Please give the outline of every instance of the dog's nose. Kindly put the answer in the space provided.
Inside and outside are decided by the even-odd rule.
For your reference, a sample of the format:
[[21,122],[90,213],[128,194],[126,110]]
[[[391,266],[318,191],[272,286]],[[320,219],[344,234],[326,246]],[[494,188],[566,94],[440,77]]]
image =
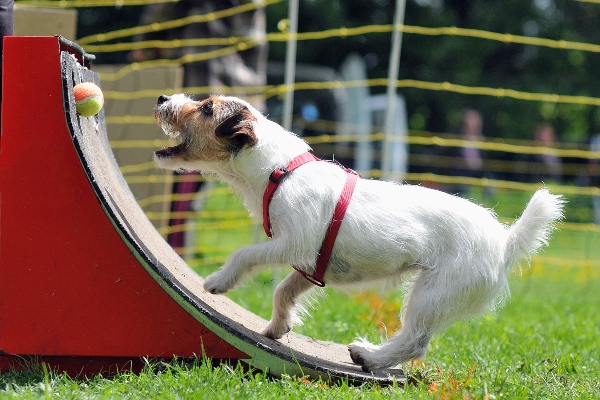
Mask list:
[[165,95],[163,94],[158,98],[157,105],[160,105],[170,100],[170,96]]

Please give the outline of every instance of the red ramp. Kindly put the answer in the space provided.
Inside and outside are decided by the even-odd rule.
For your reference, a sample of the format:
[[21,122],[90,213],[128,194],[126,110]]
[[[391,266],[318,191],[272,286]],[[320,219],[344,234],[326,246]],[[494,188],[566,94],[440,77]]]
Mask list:
[[291,332],[278,342],[256,334],[267,322],[222,296],[210,295],[202,290],[203,280],[176,254],[157,232],[138,205],[118,168],[107,139],[103,111],[97,117],[81,118],[76,115],[72,87],[83,81],[99,81],[97,75],[88,69],[91,57],[76,45],[57,37],[6,37],[4,44],[2,130],[0,138],[0,370],[23,367],[23,360],[45,361],[53,368],[73,374],[103,372],[112,373],[122,369],[140,369],[144,357],[153,359],[188,358],[204,355],[214,359],[238,360],[275,375],[287,374],[337,380],[393,382],[405,380],[401,369],[379,374],[366,373],[352,364],[345,345],[318,341]]

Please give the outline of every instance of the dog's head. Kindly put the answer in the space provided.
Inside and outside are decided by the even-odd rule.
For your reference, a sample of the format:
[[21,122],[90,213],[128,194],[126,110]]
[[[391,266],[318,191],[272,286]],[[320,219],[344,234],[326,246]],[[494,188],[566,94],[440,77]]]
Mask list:
[[155,152],[155,160],[158,167],[177,170],[199,170],[201,165],[213,162],[226,161],[246,147],[254,146],[258,140],[254,128],[257,117],[248,103],[232,97],[213,96],[201,101],[195,101],[182,94],[177,94],[172,96],[163,95],[159,97],[155,111],[155,117],[165,133],[175,139],[178,144]]

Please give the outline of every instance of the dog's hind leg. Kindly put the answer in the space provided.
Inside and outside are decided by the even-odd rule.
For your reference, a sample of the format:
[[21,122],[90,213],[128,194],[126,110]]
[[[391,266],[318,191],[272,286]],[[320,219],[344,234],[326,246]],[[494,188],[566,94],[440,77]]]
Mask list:
[[421,271],[406,297],[403,305],[401,321],[402,325],[398,332],[387,342],[379,346],[363,341],[356,342],[349,345],[350,356],[355,363],[361,365],[364,371],[376,371],[392,367],[412,360],[421,358],[425,355],[429,341],[434,333],[448,326],[459,318],[457,314],[462,314],[455,293],[443,290],[435,274],[428,271]]
[[298,296],[305,292],[314,285],[306,279],[297,271],[293,271],[278,285],[274,292],[273,299],[273,308],[271,321],[260,333],[272,339],[278,339],[291,330],[292,327],[297,317],[293,314],[293,309],[298,306],[297,302]]
[[421,358],[425,355],[428,343],[433,332],[426,329],[415,331],[403,326],[389,341],[379,346],[372,344],[367,341],[354,342],[348,346],[351,358],[354,363],[361,365],[364,371],[379,371],[412,360]]

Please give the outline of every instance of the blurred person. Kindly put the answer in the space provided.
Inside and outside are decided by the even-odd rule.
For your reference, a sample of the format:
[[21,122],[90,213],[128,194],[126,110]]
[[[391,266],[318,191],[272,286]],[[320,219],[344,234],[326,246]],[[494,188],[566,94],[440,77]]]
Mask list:
[[[443,165],[440,171],[441,174],[455,177],[484,178],[484,154],[477,146],[477,142],[483,141],[484,137],[482,132],[483,124],[483,120],[481,115],[478,111],[468,108],[462,111],[461,116],[461,120],[458,129],[459,138],[466,142],[460,147],[446,147],[439,150],[438,155],[445,157],[442,161]],[[464,184],[457,184],[445,185],[444,190],[450,193],[459,195],[469,191],[471,186]]]
[[[234,86],[266,86],[267,43],[266,38],[266,19],[264,8],[257,9],[201,23],[188,24],[181,27],[153,32],[136,36],[135,41],[152,40],[165,40],[211,38],[224,38],[239,37],[243,41],[252,42],[245,49],[235,51],[215,58],[183,64],[184,72],[183,84],[185,92],[196,97],[205,97],[212,93],[227,93],[226,88]],[[179,19],[195,15],[205,15],[247,3],[252,3],[253,0],[182,0],[175,3],[159,3],[145,6],[141,16],[140,25],[146,25]],[[153,59],[178,59],[188,54],[204,53],[235,45],[188,46],[165,49],[157,48],[133,50],[130,54],[130,60],[138,62]],[[193,203],[191,194],[196,193],[204,184],[197,179],[176,179],[171,193],[181,195],[190,194],[186,200],[171,200],[171,212],[180,214],[169,221],[169,227],[185,224],[186,220],[181,214],[190,211]],[[184,246],[185,231],[169,233],[167,241],[180,255]],[[243,98],[260,111],[265,112],[265,104],[262,96],[251,96]],[[203,93],[189,93],[196,90],[199,86],[211,88]]]
[[[588,164],[588,185],[592,187],[600,188],[600,158],[590,158]],[[600,196],[592,196],[592,199],[594,211],[594,223],[600,225]],[[591,137],[590,144],[590,152],[600,152],[600,134],[597,134]]]
[[556,155],[555,151],[553,151],[557,144],[554,128],[549,123],[541,123],[536,127],[535,136],[535,143],[548,149],[546,153],[538,155],[537,156],[543,166],[541,174],[543,178],[547,178],[557,182],[562,182],[562,163],[560,157]]
[[563,182],[562,162],[560,158],[554,150],[557,146],[555,131],[552,125],[548,123],[541,123],[536,126],[534,133],[534,141],[537,146],[545,148],[544,154],[534,154],[530,155],[528,169],[530,173],[530,178],[532,182],[545,182],[550,181],[558,183]]

